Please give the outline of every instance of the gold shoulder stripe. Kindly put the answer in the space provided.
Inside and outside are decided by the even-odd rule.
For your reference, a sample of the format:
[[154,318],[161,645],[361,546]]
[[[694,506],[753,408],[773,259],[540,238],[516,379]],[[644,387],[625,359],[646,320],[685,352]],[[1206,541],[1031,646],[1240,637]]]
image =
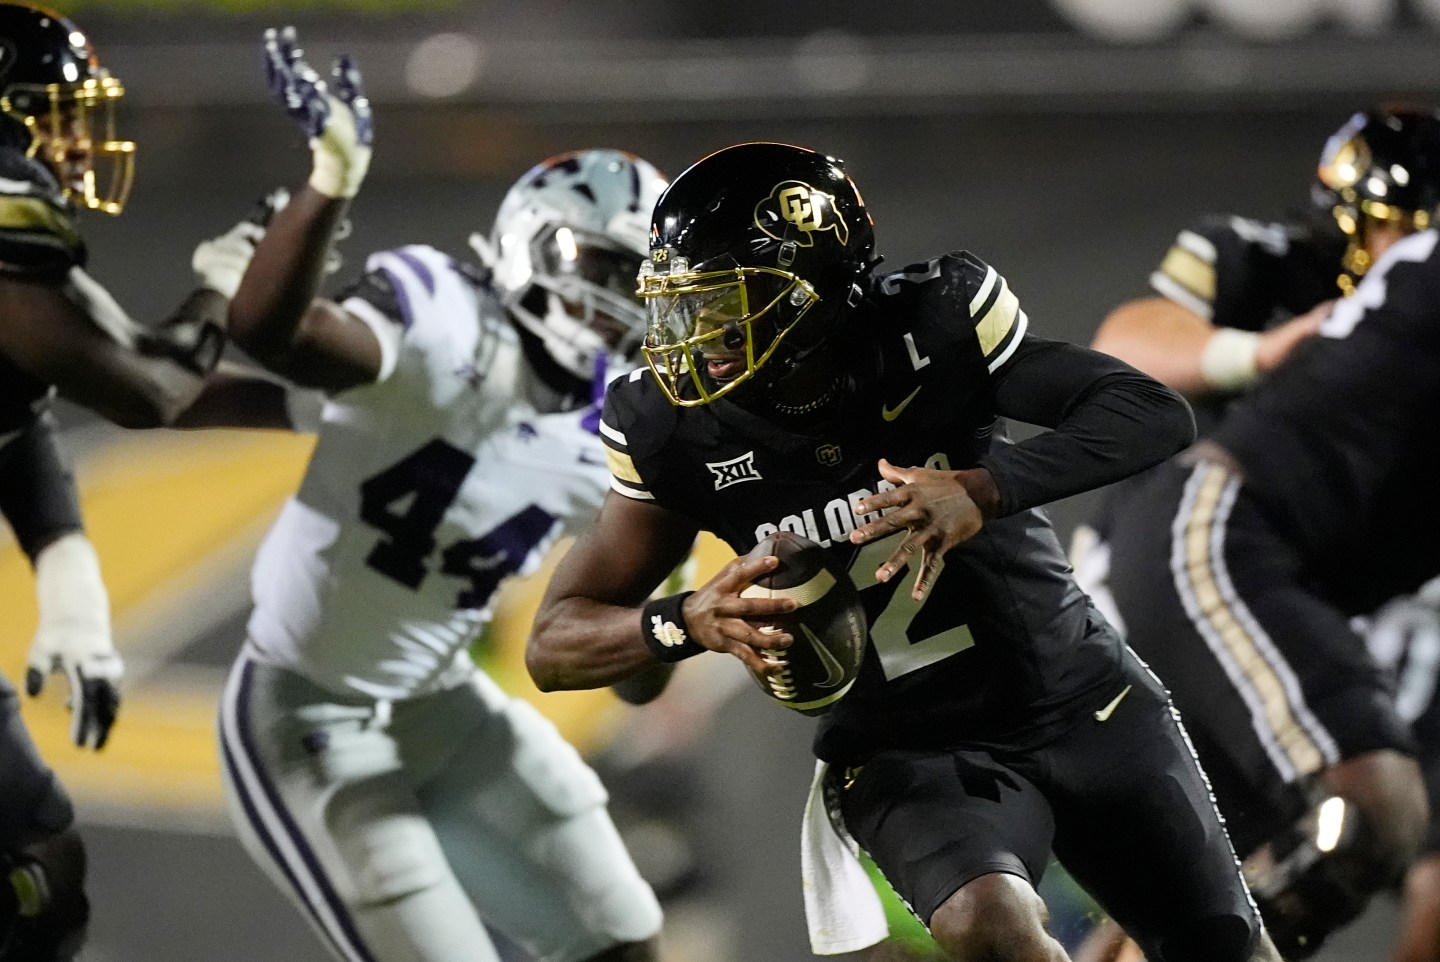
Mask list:
[[1162,262],[1158,272],[1171,278],[1197,296],[1209,302],[1214,300],[1216,289],[1216,274],[1214,266],[1191,250],[1177,245],[1171,248]]
[[1005,339],[1013,327],[1019,312],[1018,298],[1009,288],[1003,277],[999,279],[1000,291],[993,304],[983,317],[977,321],[976,330],[983,355],[988,358]]
[[67,246],[79,246],[80,237],[70,217],[42,199],[35,197],[0,196],[0,229],[37,231],[57,237]]
[[607,465],[614,476],[622,481],[643,485],[643,481],[636,468],[630,455],[616,450],[607,445],[605,448]]

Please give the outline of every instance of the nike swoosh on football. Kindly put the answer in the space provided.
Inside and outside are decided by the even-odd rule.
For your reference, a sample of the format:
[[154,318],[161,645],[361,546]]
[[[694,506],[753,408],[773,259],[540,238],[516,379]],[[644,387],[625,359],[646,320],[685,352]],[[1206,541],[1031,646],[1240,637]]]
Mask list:
[[827,676],[824,681],[816,683],[817,687],[822,688],[834,687],[843,679],[844,673],[843,667],[835,657],[822,643],[807,625],[801,624],[801,629],[818,657],[827,670]]
[[922,387],[918,387],[913,391],[895,407],[882,406],[882,416],[885,421],[892,421],[897,418],[910,403],[918,394]]
[[1130,691],[1132,686],[1127,685],[1118,695],[1103,708],[1094,712],[1094,716],[1097,721],[1102,722],[1107,721],[1111,716],[1120,703]]

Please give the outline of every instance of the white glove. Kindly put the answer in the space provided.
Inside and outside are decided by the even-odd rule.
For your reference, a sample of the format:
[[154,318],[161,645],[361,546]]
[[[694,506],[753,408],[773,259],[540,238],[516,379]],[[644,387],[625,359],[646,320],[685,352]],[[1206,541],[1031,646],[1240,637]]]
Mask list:
[[288,204],[289,192],[281,186],[267,195],[252,213],[225,233],[200,243],[192,254],[192,267],[196,275],[197,285],[212,289],[232,300],[271,218]]
[[123,674],[123,665],[111,638],[108,599],[93,546],[83,534],[76,532],[64,536],[42,549],[35,562],[40,620],[28,659],[26,690],[30,696],[39,695],[50,672],[64,671],[69,687],[68,705],[72,713],[71,737],[76,745],[98,749],[105,745],[119,708],[120,696],[116,686]]
[[281,30],[267,29],[264,35],[266,80],[271,93],[304,128],[312,150],[313,164],[309,184],[320,193],[333,198],[351,198],[357,194],[371,160],[373,137],[372,110],[364,93],[359,69],[347,54],[336,59],[332,72],[333,92],[303,58],[293,26]]

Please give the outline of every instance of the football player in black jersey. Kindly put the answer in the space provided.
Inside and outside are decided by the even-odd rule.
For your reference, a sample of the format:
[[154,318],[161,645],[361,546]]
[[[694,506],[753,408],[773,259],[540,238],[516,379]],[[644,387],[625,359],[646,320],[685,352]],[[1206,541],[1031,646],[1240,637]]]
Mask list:
[[[787,646],[791,637],[760,630],[791,603],[743,593],[776,559],[736,559],[696,592],[645,602],[647,594],[684,556],[697,530],[711,530],[742,555],[777,529],[801,533],[825,546],[856,578],[869,615],[871,646],[855,686],[820,722],[815,746],[837,827],[866,850],[954,959],[1064,960],[1033,887],[1052,849],[1158,962],[1278,959],[1247,893],[1205,782],[1159,682],[1135,659],[1075,586],[1041,504],[1135,473],[1174,453],[1192,437],[1192,418],[1179,396],[1112,358],[1035,335],[1007,280],[971,253],[958,252],[890,274],[876,275],[871,217],[838,161],[795,146],[751,142],[713,153],[678,177],[656,205],[650,257],[639,278],[652,318],[644,349],[650,369],[611,386],[602,423],[615,481],[596,526],[579,539],[548,586],[526,654],[531,673],[542,690],[598,687],[705,650],[727,652],[763,673],[762,649]],[[1005,416],[1053,429],[1018,444],[1005,437]]]
[[[206,248],[196,265],[203,283],[164,326],[152,331],[134,324],[83,268],[87,253],[75,219],[77,206],[119,214],[129,187],[134,145],[115,136],[112,113],[124,87],[99,65],[90,43],[72,22],[30,4],[4,3],[0,5],[0,349],[0,508],[36,569],[40,621],[29,659],[26,690],[38,695],[49,672],[62,671],[69,684],[75,743],[97,749],[104,745],[118,708],[121,661],[110,638],[108,603],[94,550],[85,536],[75,486],[57,444],[49,404],[56,391],[122,425],[234,423],[284,426],[283,392],[272,383],[229,372],[215,375],[225,310],[252,248],[245,225]],[[16,689],[0,677],[0,857],[6,882],[0,884],[0,959],[69,959],[81,942],[88,911],[83,889],[84,851],[72,824],[72,802],[42,760],[18,716]]]
[[[1396,715],[1387,670],[1371,658],[1349,622],[1396,595],[1412,591],[1437,569],[1435,553],[1422,540],[1435,510],[1413,479],[1426,476],[1427,441],[1412,427],[1436,398],[1423,392],[1435,375],[1422,331],[1391,319],[1423,314],[1433,302],[1414,265],[1440,200],[1440,113],[1393,106],[1358,114],[1330,139],[1321,158],[1315,198],[1339,229],[1329,233],[1231,218],[1204,232],[1183,232],[1152,281],[1165,298],[1122,307],[1105,322],[1096,343],[1184,390],[1208,389],[1204,407],[1217,424],[1209,440],[1153,477],[1133,479],[1109,499],[1097,525],[1103,539],[1075,553],[1082,584],[1113,601],[1131,643],[1166,679],[1195,739],[1237,847],[1247,857],[1254,890],[1283,951],[1296,957],[1315,951],[1327,933],[1357,915],[1372,892],[1397,880],[1425,837],[1425,793],[1407,720]],[[1404,959],[1434,958],[1440,943],[1440,870],[1422,864],[1409,880],[1410,942],[1429,947]],[[1394,267],[1342,299],[1375,262]],[[1254,380],[1287,354],[1291,358],[1257,387]],[[1265,334],[1251,331],[1277,319],[1282,323]]]

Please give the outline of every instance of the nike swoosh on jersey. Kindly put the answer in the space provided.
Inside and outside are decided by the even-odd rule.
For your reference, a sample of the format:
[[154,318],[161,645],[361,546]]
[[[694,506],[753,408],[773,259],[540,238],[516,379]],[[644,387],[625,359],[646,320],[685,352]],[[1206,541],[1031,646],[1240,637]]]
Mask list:
[[843,679],[844,673],[843,667],[835,657],[822,643],[807,625],[801,624],[801,629],[818,657],[827,670],[827,676],[825,680],[817,683],[817,687],[824,688],[834,687]]
[[1127,685],[1118,695],[1103,708],[1094,712],[1094,716],[1097,721],[1102,722],[1107,721],[1111,716],[1120,703],[1130,691],[1132,686]]
[[882,416],[885,421],[893,421],[898,417],[918,394],[922,387],[918,387],[913,391],[895,407],[882,406]]

